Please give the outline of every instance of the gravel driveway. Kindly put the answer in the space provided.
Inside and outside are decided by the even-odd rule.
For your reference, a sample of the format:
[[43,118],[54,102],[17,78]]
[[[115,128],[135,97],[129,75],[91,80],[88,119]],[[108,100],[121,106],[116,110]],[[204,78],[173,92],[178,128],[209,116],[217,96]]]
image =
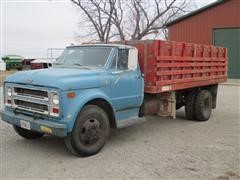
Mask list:
[[70,154],[65,147],[63,140],[55,137],[45,136],[44,138],[36,140],[25,140],[15,134],[11,126],[1,121],[1,169],[1,179],[6,179],[27,178],[32,179],[39,178],[56,179],[54,178],[70,179],[137,179],[141,178],[146,179],[228,179],[236,179],[240,178],[239,173],[239,133],[240,112],[239,105],[239,98],[240,86],[229,86],[225,85],[219,87],[218,106],[213,112],[211,119],[207,122],[196,122],[186,120],[184,116],[184,107],[177,112],[177,119],[162,118],[152,116],[147,118],[147,122],[133,127],[112,131],[110,139],[102,151],[98,154],[94,156],[86,158],[78,158]]

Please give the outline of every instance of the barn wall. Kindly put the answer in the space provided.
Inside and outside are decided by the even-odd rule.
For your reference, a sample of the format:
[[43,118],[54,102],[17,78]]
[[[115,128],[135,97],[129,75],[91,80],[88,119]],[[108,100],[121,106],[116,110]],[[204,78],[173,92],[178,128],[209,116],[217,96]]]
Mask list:
[[170,25],[168,28],[169,30],[169,38],[170,40],[191,42],[205,44],[212,44],[212,29],[214,28],[229,27],[240,27],[240,0],[226,0],[226,1],[197,14]]

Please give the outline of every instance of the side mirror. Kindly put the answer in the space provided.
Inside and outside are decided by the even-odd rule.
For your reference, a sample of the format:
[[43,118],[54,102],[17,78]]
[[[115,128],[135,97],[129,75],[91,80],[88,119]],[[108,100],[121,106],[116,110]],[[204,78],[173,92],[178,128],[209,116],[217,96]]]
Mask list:
[[133,70],[137,69],[138,65],[138,52],[137,48],[133,47],[130,49],[129,50],[128,65],[128,69]]

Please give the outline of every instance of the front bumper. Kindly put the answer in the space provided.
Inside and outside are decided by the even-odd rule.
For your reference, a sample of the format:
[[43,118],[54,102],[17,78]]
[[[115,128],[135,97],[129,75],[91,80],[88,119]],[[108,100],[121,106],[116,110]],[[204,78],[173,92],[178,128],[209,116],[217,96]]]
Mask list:
[[2,120],[9,123],[20,127],[20,120],[22,120],[26,121],[30,123],[31,130],[39,132],[56,136],[63,137],[67,136],[67,126],[63,124],[53,122],[40,119],[34,119],[28,116],[20,114],[16,115],[13,112],[9,111],[0,111],[0,114],[2,118]]

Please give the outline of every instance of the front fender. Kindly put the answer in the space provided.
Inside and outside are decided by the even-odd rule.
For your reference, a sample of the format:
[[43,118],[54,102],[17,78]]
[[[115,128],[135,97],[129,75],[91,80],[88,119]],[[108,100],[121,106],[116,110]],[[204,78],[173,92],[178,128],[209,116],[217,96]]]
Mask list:
[[[71,132],[75,123],[75,119],[76,120],[79,113],[86,103],[87,103],[92,100],[97,99],[103,99],[106,101],[113,107],[110,99],[107,94],[106,94],[100,89],[86,89],[88,90],[83,90],[76,92],[76,97],[73,99],[66,99],[63,103],[63,107],[67,107],[67,108],[62,110],[64,111],[63,114],[64,114],[63,123],[67,125],[68,129],[68,132]],[[67,97],[67,93],[68,93],[67,91],[66,94],[63,96]]]

